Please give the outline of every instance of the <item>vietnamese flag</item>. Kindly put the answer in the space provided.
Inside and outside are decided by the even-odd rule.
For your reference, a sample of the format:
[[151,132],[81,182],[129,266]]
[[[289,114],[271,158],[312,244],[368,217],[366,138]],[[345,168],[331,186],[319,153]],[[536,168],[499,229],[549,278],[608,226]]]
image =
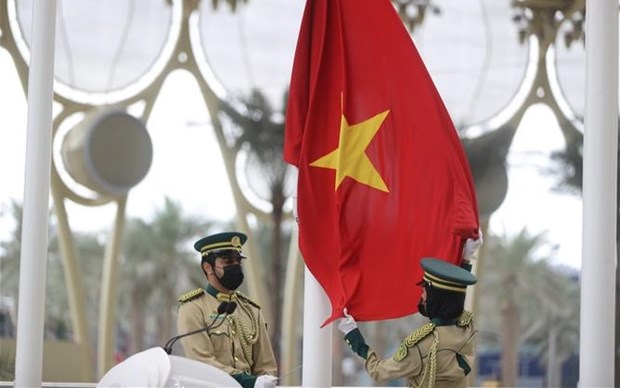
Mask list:
[[286,119],[284,159],[298,168],[298,209],[300,250],[308,268],[324,289],[331,302],[332,313],[325,323],[342,316],[344,306],[357,321],[379,320],[402,317],[416,312],[421,289],[416,283],[422,279],[421,257],[433,257],[459,264],[464,243],[467,238],[477,238],[479,225],[475,192],[469,166],[453,123],[408,33],[389,0],[307,0],[295,54]]

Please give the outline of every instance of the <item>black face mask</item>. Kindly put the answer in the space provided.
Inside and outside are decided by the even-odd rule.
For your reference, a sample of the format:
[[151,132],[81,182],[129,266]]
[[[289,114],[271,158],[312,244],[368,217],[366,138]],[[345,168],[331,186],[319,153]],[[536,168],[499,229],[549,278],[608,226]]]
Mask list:
[[426,317],[428,317],[428,313],[426,309],[426,304],[422,298],[421,297],[418,303],[418,310],[420,314]]
[[222,277],[217,276],[222,286],[229,290],[236,290],[242,283],[244,279],[244,275],[242,271],[241,265],[231,265],[223,267],[224,273]]

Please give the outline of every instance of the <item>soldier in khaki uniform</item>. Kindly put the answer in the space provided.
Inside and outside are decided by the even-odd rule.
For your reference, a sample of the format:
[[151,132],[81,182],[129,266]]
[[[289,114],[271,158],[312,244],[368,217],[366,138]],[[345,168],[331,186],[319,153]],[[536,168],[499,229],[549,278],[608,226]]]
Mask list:
[[348,315],[345,308],[345,318],[340,320],[338,327],[345,335],[345,340],[354,352],[365,360],[365,368],[373,380],[380,382],[392,379],[406,378],[411,387],[467,387],[467,378],[475,359],[475,344],[477,332],[470,312],[464,310],[466,287],[476,283],[476,279],[468,270],[440,260],[428,258],[422,260],[421,264],[425,272],[420,286],[423,286],[422,297],[418,306],[421,314],[429,318],[430,322],[416,330],[404,339],[393,356],[388,359],[380,359],[375,352],[366,343],[352,316]]
[[207,363],[228,373],[244,387],[275,387],[276,381],[277,366],[260,306],[236,290],[244,280],[240,261],[245,258],[242,252],[242,245],[247,241],[247,236],[235,231],[208,236],[196,242],[193,247],[202,255],[202,268],[209,282],[206,288],[199,288],[185,294],[179,298],[178,323],[178,331],[181,335],[213,324],[210,330],[185,337],[181,340],[185,355],[189,358]]

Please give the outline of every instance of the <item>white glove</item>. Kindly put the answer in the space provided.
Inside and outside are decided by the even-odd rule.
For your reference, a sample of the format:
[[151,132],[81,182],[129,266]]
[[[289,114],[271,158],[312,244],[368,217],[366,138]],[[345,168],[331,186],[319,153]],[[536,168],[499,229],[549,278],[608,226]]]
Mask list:
[[277,377],[268,375],[261,375],[256,379],[254,387],[257,388],[274,388],[276,387]]
[[348,314],[348,312],[347,308],[344,308],[343,312],[345,317],[340,319],[338,325],[338,329],[345,335],[346,335],[353,330],[357,328],[357,324],[352,316]]
[[476,252],[483,243],[483,239],[481,231],[477,240],[474,240],[470,238],[466,240],[463,250],[463,260],[470,261],[475,259]]

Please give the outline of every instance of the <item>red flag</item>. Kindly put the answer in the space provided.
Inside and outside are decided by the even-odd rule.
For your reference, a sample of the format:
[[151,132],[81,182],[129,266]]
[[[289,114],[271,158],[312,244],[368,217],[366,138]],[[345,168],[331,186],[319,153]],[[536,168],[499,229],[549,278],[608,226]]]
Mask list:
[[326,323],[342,315],[343,306],[359,321],[397,318],[416,312],[421,288],[415,284],[423,278],[419,261],[424,257],[434,257],[458,264],[465,238],[477,238],[479,224],[475,193],[469,166],[455,128],[411,39],[389,0],[307,0],[294,61],[286,121],[284,159],[298,168],[298,203],[300,250],[309,269],[324,289],[331,302],[332,314]]

